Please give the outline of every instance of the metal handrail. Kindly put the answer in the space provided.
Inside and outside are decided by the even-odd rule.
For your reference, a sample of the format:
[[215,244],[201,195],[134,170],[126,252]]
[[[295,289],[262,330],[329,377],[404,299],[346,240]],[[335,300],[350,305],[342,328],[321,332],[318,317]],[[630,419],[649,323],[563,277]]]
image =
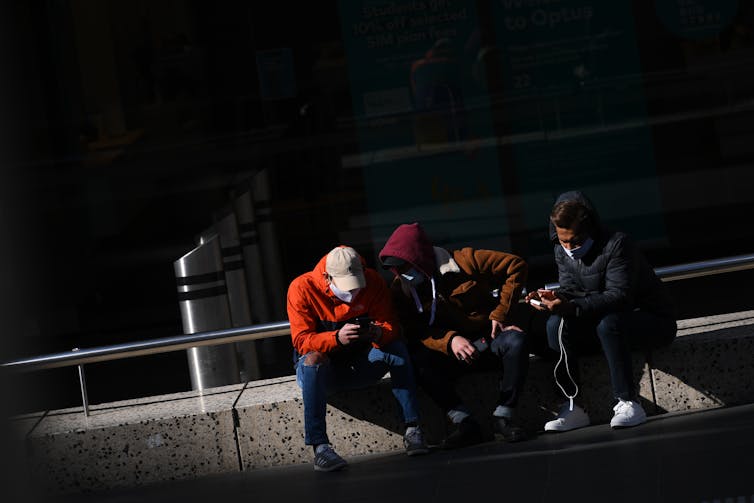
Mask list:
[[665,282],[724,273],[750,269],[754,269],[754,254],[746,254],[737,256],[701,261],[678,265],[661,267],[655,268],[655,273]]
[[[679,280],[750,269],[754,269],[754,253],[736,256],[688,263],[679,265],[659,267],[654,269],[655,274],[664,282],[667,282]],[[552,290],[559,288],[559,283],[554,282],[545,284],[545,289]]]
[[75,349],[70,351],[21,359],[1,364],[2,367],[14,370],[27,371],[56,368],[70,366],[169,352],[193,347],[217,345],[286,335],[290,335],[290,326],[288,321],[280,321],[271,323],[215,330],[186,335],[181,335],[135,342],[117,344],[86,349]]
[[[279,321],[270,323],[216,330],[186,335],[182,335],[90,348],[33,357],[2,363],[1,367],[14,370],[29,371],[78,365],[174,351],[194,347],[215,345],[290,335],[290,326],[288,321]],[[754,269],[754,254],[737,256],[656,268],[655,272],[664,282],[749,269]]]
[[[78,366],[84,412],[88,416],[88,402],[83,368],[84,364],[169,352],[194,347],[216,345],[290,335],[290,325],[288,320],[270,323],[239,327],[126,343],[83,349],[75,349],[71,351],[33,357],[2,363],[1,368],[19,371],[30,371],[71,366]],[[655,272],[664,281],[670,281],[743,270],[754,269],[754,254],[742,255],[656,268]],[[557,283],[547,285],[548,289],[557,287]]]

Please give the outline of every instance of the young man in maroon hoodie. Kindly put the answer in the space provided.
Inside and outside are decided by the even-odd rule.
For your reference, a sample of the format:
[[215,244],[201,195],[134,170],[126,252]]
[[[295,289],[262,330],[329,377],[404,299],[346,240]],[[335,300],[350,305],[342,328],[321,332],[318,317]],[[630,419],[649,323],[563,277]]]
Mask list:
[[527,436],[523,428],[516,424],[513,415],[528,369],[527,335],[511,321],[511,306],[515,305],[525,282],[528,268],[524,260],[514,255],[497,251],[467,248],[451,251],[433,246],[419,223],[400,225],[392,234],[379,254],[383,266],[395,274],[391,289],[398,316],[409,342],[420,385],[444,412],[455,428],[442,443],[443,448],[455,448],[484,441],[480,426],[456,392],[454,382],[461,374],[471,371],[494,368],[500,370],[500,390],[497,405],[492,414],[492,423],[495,436],[511,442],[523,440]]

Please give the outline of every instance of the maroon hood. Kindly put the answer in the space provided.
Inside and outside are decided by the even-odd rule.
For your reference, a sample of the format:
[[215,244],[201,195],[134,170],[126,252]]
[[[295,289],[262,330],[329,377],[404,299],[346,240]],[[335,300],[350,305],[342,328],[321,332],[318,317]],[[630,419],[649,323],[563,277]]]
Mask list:
[[427,235],[419,223],[415,222],[411,224],[402,224],[393,232],[380,252],[379,257],[381,261],[388,256],[396,257],[412,264],[415,268],[429,277],[433,276],[436,267],[433,247]]

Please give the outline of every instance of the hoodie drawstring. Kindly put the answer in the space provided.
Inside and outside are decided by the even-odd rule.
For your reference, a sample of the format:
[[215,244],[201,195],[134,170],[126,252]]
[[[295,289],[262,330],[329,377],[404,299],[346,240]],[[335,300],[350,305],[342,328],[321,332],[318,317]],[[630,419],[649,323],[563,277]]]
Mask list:
[[434,277],[430,277],[431,284],[432,288],[432,298],[431,311],[430,315],[429,326],[433,324],[435,318],[436,308],[436,287]]
[[[435,282],[434,277],[430,277],[430,280],[432,288],[432,300],[430,316],[429,325],[432,325],[434,321],[436,312],[436,286]],[[416,308],[419,313],[424,313],[423,308],[421,302],[414,286],[409,284],[410,291],[415,302]]]

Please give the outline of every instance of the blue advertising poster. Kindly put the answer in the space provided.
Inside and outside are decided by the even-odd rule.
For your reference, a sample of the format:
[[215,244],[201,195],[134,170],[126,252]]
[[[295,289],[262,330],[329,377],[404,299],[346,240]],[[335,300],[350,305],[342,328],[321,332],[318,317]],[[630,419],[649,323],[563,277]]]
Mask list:
[[487,89],[474,64],[479,48],[478,20],[474,2],[455,0],[343,0],[338,4],[346,53],[354,115],[358,123],[360,153],[343,160],[345,166],[362,170],[366,191],[370,232],[376,245],[381,244],[397,225],[420,220],[439,245],[464,244],[502,248],[506,246],[508,229],[496,145],[492,130]]
[[512,140],[512,155],[527,224],[532,227],[542,223],[556,194],[569,189],[582,189],[592,198],[607,222],[631,233],[639,240],[663,240],[665,235],[651,133],[651,122],[648,118],[631,2],[627,0],[604,2],[585,0],[494,0],[493,12],[497,45],[501,56],[502,82]]

